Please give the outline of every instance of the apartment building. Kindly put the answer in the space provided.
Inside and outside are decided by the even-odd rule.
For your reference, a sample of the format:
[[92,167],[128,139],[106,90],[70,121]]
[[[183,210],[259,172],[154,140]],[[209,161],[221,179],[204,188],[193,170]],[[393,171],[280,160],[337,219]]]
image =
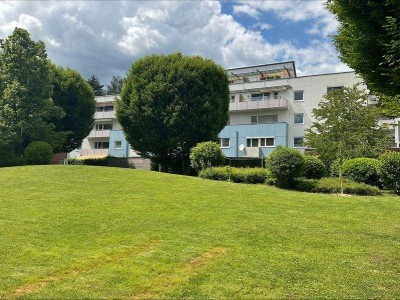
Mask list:
[[[230,84],[229,124],[219,133],[221,150],[228,157],[266,157],[278,145],[286,146],[304,151],[303,142],[306,130],[314,120],[312,112],[327,91],[351,86],[362,81],[354,72],[347,72],[302,76],[297,76],[294,61],[268,64],[238,68],[226,69]],[[78,155],[85,156],[103,156],[108,155],[118,157],[136,157],[140,156],[130,146],[125,139],[121,128],[115,116],[116,96],[111,96],[96,97],[96,105],[95,124],[93,130],[83,143]],[[393,138],[393,147],[399,147],[399,127],[392,126]],[[381,119],[380,123],[397,124],[399,120],[387,120]],[[367,87],[361,83],[360,87],[365,89]]]

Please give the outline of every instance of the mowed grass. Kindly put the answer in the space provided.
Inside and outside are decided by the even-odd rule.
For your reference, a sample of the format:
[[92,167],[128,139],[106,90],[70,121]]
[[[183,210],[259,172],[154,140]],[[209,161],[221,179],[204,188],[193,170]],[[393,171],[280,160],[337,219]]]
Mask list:
[[400,298],[400,197],[391,196],[371,197],[345,197],[294,192],[261,185],[234,184],[153,172],[114,168],[79,166],[35,166],[0,169],[0,298],[12,298],[117,298],[122,299],[169,298]]

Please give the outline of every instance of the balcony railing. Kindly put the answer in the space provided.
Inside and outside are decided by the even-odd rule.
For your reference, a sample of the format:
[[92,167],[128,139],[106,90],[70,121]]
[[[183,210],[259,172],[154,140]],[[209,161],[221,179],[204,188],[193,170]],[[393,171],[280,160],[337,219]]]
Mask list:
[[94,118],[97,119],[111,119],[116,118],[115,113],[115,111],[108,111],[106,112],[95,112],[95,114]]
[[110,135],[110,130],[92,130],[89,135],[88,138],[108,138]]
[[244,154],[245,157],[260,157],[260,148],[258,147],[245,147]]
[[109,152],[108,149],[80,149],[79,152],[80,156],[97,156],[102,157],[107,156]]
[[230,103],[229,108],[230,111],[235,111],[254,110],[275,109],[275,110],[280,109],[288,109],[287,100],[286,98],[282,98],[278,99],[272,99],[268,100],[254,101],[236,102]]

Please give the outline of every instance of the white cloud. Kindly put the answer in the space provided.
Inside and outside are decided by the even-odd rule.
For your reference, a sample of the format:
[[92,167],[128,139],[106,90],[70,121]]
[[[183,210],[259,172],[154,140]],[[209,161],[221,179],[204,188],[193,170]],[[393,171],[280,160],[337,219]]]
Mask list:
[[240,13],[246,14],[254,18],[258,19],[260,15],[260,13],[258,9],[249,5],[245,4],[240,4],[242,5],[234,5],[233,8],[233,13],[236,14],[242,14]]
[[[132,62],[145,55],[170,53],[180,51],[185,54],[192,55],[197,54],[209,57],[225,67],[235,67],[253,64],[269,63],[282,60],[295,60],[300,74],[338,71],[346,68],[338,59],[335,51],[329,41],[321,42],[315,41],[306,47],[297,48],[289,41],[270,42],[262,35],[260,30],[268,30],[271,25],[262,21],[258,22],[251,28],[246,28],[229,15],[222,12],[220,3],[215,1],[126,1],[121,2],[111,1],[93,1],[33,2],[17,1],[15,2],[0,2],[0,38],[10,35],[15,26],[27,28],[31,33],[33,39],[45,41],[49,57],[57,64],[70,67],[79,71],[86,78],[93,74],[99,76],[103,83],[107,83],[112,75],[123,75],[127,73]],[[284,2],[272,1],[277,5],[274,9],[286,18],[294,12],[283,12],[283,8],[288,6]],[[264,10],[269,9],[269,2],[249,2],[244,3],[257,10],[259,5]],[[318,13],[314,12],[306,5],[306,11],[292,18],[298,20],[312,14],[321,15],[322,11]],[[308,29],[312,31],[325,30],[323,26],[316,23],[315,28]]]

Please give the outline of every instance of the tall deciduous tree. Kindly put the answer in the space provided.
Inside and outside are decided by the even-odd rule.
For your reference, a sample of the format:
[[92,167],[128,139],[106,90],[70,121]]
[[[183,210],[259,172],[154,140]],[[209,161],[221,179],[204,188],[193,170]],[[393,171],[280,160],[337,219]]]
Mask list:
[[334,43],[337,49],[340,53],[341,60],[347,64],[363,77],[368,87],[372,92],[385,95],[381,99],[384,109],[384,113],[389,116],[399,116],[400,110],[400,2],[396,0],[336,0],[328,2],[327,6],[330,11],[335,14],[339,22],[338,32],[334,37]]
[[58,150],[65,152],[69,152],[77,148],[81,145],[83,139],[89,134],[93,127],[95,108],[95,102],[93,90],[83,77],[76,71],[52,65],[52,69],[54,74],[53,85],[54,86],[52,98],[55,104],[63,108],[65,115],[62,119],[56,119],[52,121],[56,126],[56,130],[60,132],[67,132],[68,134],[64,142]]
[[190,149],[198,143],[203,141],[216,140],[219,133],[228,121],[229,91],[227,76],[223,68],[217,65],[211,60],[197,56],[191,57],[177,53],[165,56],[148,56],[137,61],[132,66],[117,106],[117,117],[123,128],[127,139],[134,149],[140,152],[142,156],[150,158],[161,166],[161,171],[167,171],[172,168],[175,163],[179,161],[182,172],[187,174],[189,169],[189,157]]
[[94,75],[92,75],[87,81],[87,82],[92,88],[96,96],[100,96],[104,95],[104,91],[103,89],[104,85],[101,85],[99,79]]
[[367,105],[367,96],[365,92],[358,89],[357,84],[351,88],[347,88],[331,91],[326,94],[323,100],[319,103],[318,108],[313,109],[313,113],[316,120],[307,131],[305,138],[305,145],[313,149],[321,158],[325,163],[330,164],[335,160],[339,160],[339,174],[342,184],[342,193],[343,193],[342,170],[342,166],[345,159],[360,157],[377,157],[391,146],[390,135],[388,130],[379,126],[377,122],[380,112],[376,106],[372,105]]
[[65,138],[65,134],[61,132],[56,132],[55,127],[49,120],[61,118],[64,114],[62,109],[54,104],[51,98],[53,89],[52,84],[52,76],[43,41],[35,42],[31,40],[28,32],[24,29],[16,28],[12,34],[8,38],[0,40],[0,132],[2,148],[8,148],[13,149],[18,156],[21,156],[26,146],[32,141],[46,141],[54,147],[61,145]]
[[115,95],[120,94],[124,83],[124,78],[123,78],[119,76],[113,76],[111,80],[109,85],[107,85],[107,94],[110,95]]

